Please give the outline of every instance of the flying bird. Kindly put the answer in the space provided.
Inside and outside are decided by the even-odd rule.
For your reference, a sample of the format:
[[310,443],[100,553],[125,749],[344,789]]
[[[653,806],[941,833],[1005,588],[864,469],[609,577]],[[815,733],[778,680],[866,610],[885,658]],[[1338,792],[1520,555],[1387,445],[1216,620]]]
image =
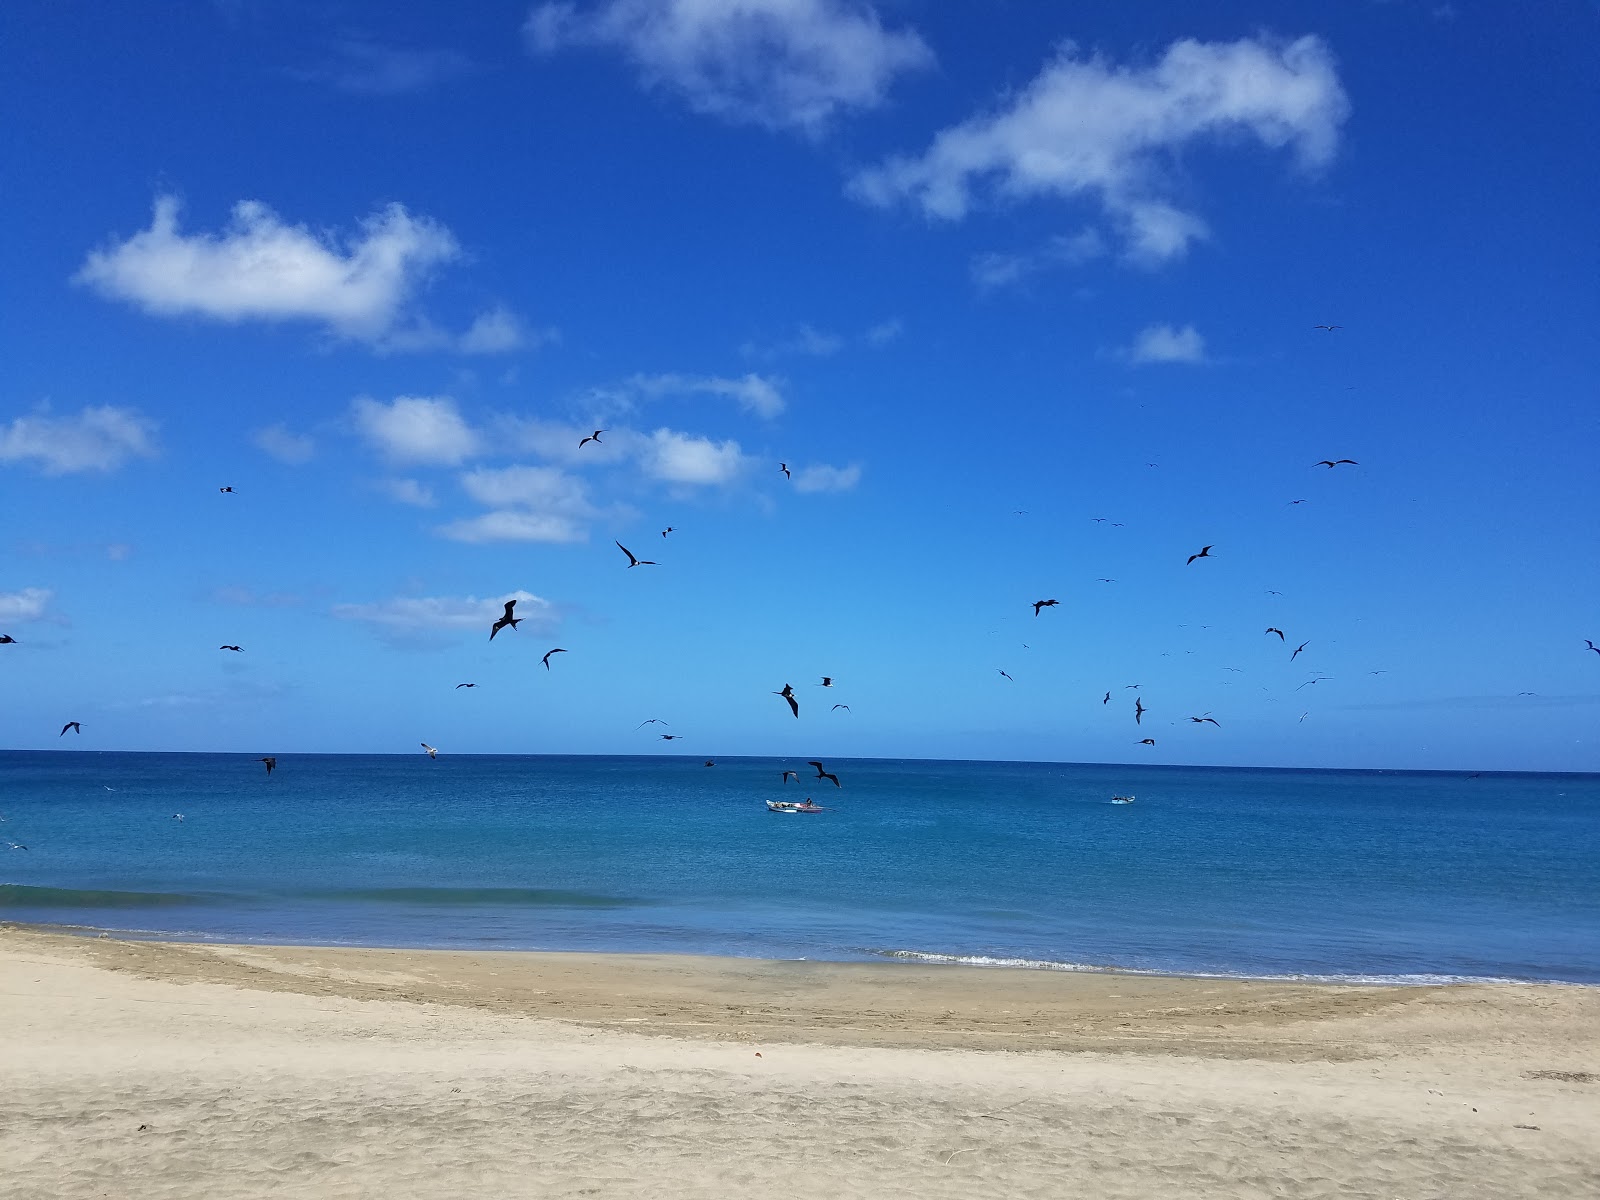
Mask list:
[[782,780],[785,786],[792,776],[797,783],[799,779],[798,773],[793,770],[784,770],[782,773]]
[[808,760],[808,764],[816,768],[817,772],[816,779],[829,779],[838,787],[842,786],[839,781],[836,775],[825,771],[822,763],[814,760]]
[[786,478],[792,478],[792,474],[787,464],[788,463],[780,462],[780,469]]
[[664,734],[660,735],[660,740],[680,740],[683,735]]
[[670,526],[661,531],[661,535],[664,539],[671,533],[675,531],[675,527]]
[[500,630],[508,626],[514,630],[524,618],[516,618],[512,613],[518,600],[512,599],[505,602],[503,615],[493,623],[489,640],[493,640]]
[[1318,677],[1306,681],[1293,690],[1300,690],[1307,686],[1320,682],[1329,677]]
[[0,635],[0,644],[15,644],[16,640],[13,636],[6,634],[8,635]]
[[1099,577],[1096,581],[1109,583],[1117,581],[1113,578]]
[[1286,640],[1283,631],[1274,627],[1268,627],[1264,632],[1269,635],[1272,634],[1276,634],[1280,637],[1280,641]]
[[466,683],[460,683],[455,686],[455,690],[459,690],[463,688],[474,688],[478,685],[474,683],[468,682]]
[[1153,746],[1156,744],[1155,739],[1151,738],[1145,738],[1147,739],[1142,739],[1136,744]]
[[833,677],[829,676],[823,676],[819,685],[816,686],[827,687],[833,687]]
[[256,760],[265,764],[266,773],[270,776],[277,764],[276,758],[268,756]]
[[1108,704],[1111,697],[1111,692],[1107,691],[1104,696],[1102,702],[1103,706],[1104,705]]
[[714,767],[715,765],[714,760],[705,760],[704,767]]
[[799,714],[799,708],[797,700],[793,692],[792,685],[786,683],[783,690],[771,693],[781,696],[786,700],[794,716],[797,718]]
[[438,751],[437,749],[424,742],[420,744],[430,758],[436,760]]
[[667,725],[671,724],[663,720],[651,718],[641,723],[636,729],[641,729],[646,725],[656,723]]
[[840,703],[842,704],[835,704],[830,711],[836,711],[843,708],[846,711],[851,711],[849,705]]
[[68,730],[72,730],[81,736],[81,723],[76,721],[70,721],[63,726],[58,737],[63,736]]
[[1331,469],[1339,465],[1347,464],[1350,465],[1359,465],[1356,460],[1352,460],[1345,458],[1338,460],[1321,460],[1313,465],[1321,465]]
[[562,648],[554,648],[546,653],[541,660],[549,672],[550,668],[549,658],[554,654],[568,652]]
[[1288,502],[1291,506],[1295,505],[1299,505],[1304,503],[1307,501],[1304,499],[1296,499]]
[[1034,615],[1037,617],[1043,607],[1051,607],[1059,604],[1058,599],[1050,599],[1033,602]]
[[1313,326],[1314,329],[1330,332],[1344,328],[1340,325],[1328,324],[1321,324]]
[[223,645],[218,648],[221,650],[237,652],[242,652],[242,647],[238,645]]
[[1202,548],[1202,550],[1188,557],[1186,565],[1190,564],[1198,558],[1209,557],[1212,546],[1208,545]]
[[185,818],[184,814],[176,813],[171,815],[171,819],[182,822]]
[[639,565],[660,565],[650,560],[639,560],[625,547],[618,541],[614,542],[630,560],[628,565],[630,569]]
[[1309,645],[1309,641],[1300,644],[1291,656],[1291,662]]
[[[1600,654],[1600,646],[1598,646],[1591,640],[1585,639],[1587,648],[1599,654]],[[8,637],[0,640],[8,641],[13,640]]]
[[1192,716],[1187,719],[1194,723],[1210,723],[1220,728],[1220,724],[1213,718],[1209,716],[1200,716],[1198,717]]
[[1143,712],[1148,710],[1142,704],[1142,699],[1136,696],[1136,707],[1135,712],[1136,720],[1136,724],[1142,724],[1142,716]]
[[6,842],[8,849],[28,851],[28,847],[22,844],[10,841]]
[[1309,712],[1304,712],[1298,719],[1299,723],[1303,723],[1305,719],[1309,716]]
[[231,486],[219,487],[219,493],[235,493],[235,489]]
[[1002,669],[997,669],[998,673],[1010,681],[1014,682],[1014,680],[1007,672]]
[[608,430],[597,429],[590,435],[582,439],[578,445],[580,449],[591,441],[597,444],[602,444],[600,435]]

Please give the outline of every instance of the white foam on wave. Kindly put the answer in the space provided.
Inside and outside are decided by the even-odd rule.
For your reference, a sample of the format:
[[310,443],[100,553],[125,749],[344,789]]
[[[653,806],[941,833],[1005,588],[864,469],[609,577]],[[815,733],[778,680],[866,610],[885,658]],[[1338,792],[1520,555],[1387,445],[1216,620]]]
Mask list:
[[936,965],[949,965],[1180,978],[1228,979],[1280,982],[1307,982],[1337,984],[1387,986],[1440,986],[1469,984],[1595,986],[1556,980],[1430,973],[1273,973],[1170,971],[1110,965],[979,955],[955,955],[909,950],[876,951],[883,957]]

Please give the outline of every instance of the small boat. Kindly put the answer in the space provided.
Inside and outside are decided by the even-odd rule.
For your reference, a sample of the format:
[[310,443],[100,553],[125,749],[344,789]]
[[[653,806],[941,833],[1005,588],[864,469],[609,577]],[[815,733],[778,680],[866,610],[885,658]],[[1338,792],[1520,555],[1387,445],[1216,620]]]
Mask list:
[[824,807],[813,804],[809,801],[803,802],[777,801],[767,800],[766,805],[768,811],[778,813],[816,813],[827,811]]
[[1131,796],[1113,796],[1111,800],[1112,804],[1130,804],[1134,803],[1136,798]]

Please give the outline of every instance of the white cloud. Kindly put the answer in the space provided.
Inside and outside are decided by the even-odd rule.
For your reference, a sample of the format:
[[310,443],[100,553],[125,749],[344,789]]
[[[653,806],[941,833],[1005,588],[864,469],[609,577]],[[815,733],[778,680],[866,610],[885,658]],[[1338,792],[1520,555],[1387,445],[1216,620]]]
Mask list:
[[827,357],[836,353],[844,346],[844,339],[837,335],[820,331],[807,324],[800,324],[793,336],[769,344],[747,341],[740,348],[741,354],[748,358],[770,361],[782,357],[801,355],[816,357]]
[[597,512],[589,500],[584,482],[556,468],[518,465],[499,469],[482,468],[461,475],[461,485],[468,495],[493,511],[446,525],[438,530],[443,536],[465,542],[522,541],[565,543],[586,540],[588,522]]
[[[515,315],[502,306],[479,314],[467,331],[458,340],[458,349],[464,354],[492,354],[512,352],[529,343],[529,334]],[[544,340],[549,334],[537,335],[536,340]]]
[[1031,251],[1019,254],[989,253],[975,256],[971,268],[974,282],[981,288],[987,290],[1020,283],[1051,268],[1076,266],[1107,253],[1108,248],[1102,235],[1096,229],[1085,229],[1074,235],[1059,235],[1051,238],[1043,245]]
[[1205,340],[1191,324],[1181,328],[1163,324],[1147,327],[1138,334],[1133,343],[1123,354],[1129,362],[1136,364],[1167,363],[1199,364],[1205,361]]
[[302,465],[314,457],[316,449],[314,440],[308,435],[291,434],[281,423],[257,430],[252,436],[253,443],[266,454],[290,465]]
[[769,419],[778,416],[787,407],[779,388],[783,381],[751,373],[737,379],[709,376],[686,376],[675,374],[652,376],[634,376],[629,382],[630,386],[648,397],[670,394],[708,394],[734,399],[744,410]]
[[353,415],[357,428],[378,451],[391,462],[448,465],[455,465],[478,452],[481,439],[459,414],[453,399],[447,396],[433,398],[400,396],[388,405],[363,395],[353,402]]
[[0,623],[31,622],[45,619],[53,592],[47,589],[29,587],[13,593],[0,593]]
[[864,338],[868,345],[875,347],[881,347],[897,340],[904,331],[904,323],[898,318],[892,318],[873,326],[866,331]]
[[111,471],[133,457],[152,457],[155,452],[152,436],[155,425],[134,410],[109,406],[86,407],[75,417],[52,417],[46,412],[18,418],[0,429],[0,463],[32,461],[46,474],[54,475],[93,470]]
[[412,217],[402,205],[391,204],[362,221],[359,237],[342,240],[282,221],[268,206],[253,200],[236,204],[230,224],[219,234],[182,234],[178,228],[179,200],[169,195],[156,198],[151,227],[91,254],[73,280],[90,286],[108,298],[126,300],[149,313],[168,316],[192,313],[222,321],[301,319],[321,322],[339,336],[380,342],[398,320],[409,298],[429,269],[459,256],[457,242],[445,227],[424,217]]
[[547,631],[557,623],[558,615],[550,602],[527,591],[519,590],[494,597],[404,597],[373,603],[335,605],[331,611],[336,618],[364,622],[392,635],[437,630],[481,630],[486,638],[490,626],[501,614],[506,600],[517,599],[516,615],[527,620],[526,630]]
[[291,72],[296,77],[307,81],[326,83],[346,92],[368,95],[394,95],[422,90],[465,74],[472,69],[473,62],[460,52],[445,48],[415,49],[389,46],[370,41],[351,38],[336,43],[337,59],[312,70]]
[[667,482],[689,484],[722,484],[732,481],[747,464],[738,444],[732,440],[719,443],[665,429],[659,429],[653,433],[641,459],[641,464],[650,476]]
[[855,177],[850,190],[861,200],[881,206],[909,200],[934,219],[959,220],[978,202],[974,194],[985,185],[1000,199],[1087,197],[1098,202],[1126,239],[1129,258],[1152,264],[1181,255],[1206,229],[1200,218],[1175,208],[1164,197],[1163,161],[1186,144],[1197,140],[1251,137],[1270,148],[1292,148],[1301,164],[1314,167],[1331,159],[1349,106],[1325,43],[1306,36],[1288,44],[1251,39],[1228,43],[1174,42],[1159,61],[1148,67],[1121,67],[1101,57],[1081,58],[1069,45],[1004,109],[944,129],[920,157],[896,157]]
[[436,499],[431,489],[412,478],[397,478],[378,481],[375,487],[395,502],[423,508],[435,507]]
[[819,133],[840,110],[876,108],[897,74],[930,66],[934,55],[914,31],[885,30],[874,8],[860,0],[603,0],[580,12],[577,3],[543,3],[534,8],[523,29],[533,51],[547,54],[571,45],[616,47],[633,63],[645,85],[679,92],[694,110],[733,122]]
[[803,468],[795,473],[793,480],[794,491],[805,493],[840,492],[853,489],[860,480],[861,468],[856,464],[841,468],[823,464],[817,464]]
[[562,544],[584,541],[587,537],[587,528],[569,518],[558,515],[520,510],[496,510],[440,526],[436,532],[452,540],[476,544],[505,541]]

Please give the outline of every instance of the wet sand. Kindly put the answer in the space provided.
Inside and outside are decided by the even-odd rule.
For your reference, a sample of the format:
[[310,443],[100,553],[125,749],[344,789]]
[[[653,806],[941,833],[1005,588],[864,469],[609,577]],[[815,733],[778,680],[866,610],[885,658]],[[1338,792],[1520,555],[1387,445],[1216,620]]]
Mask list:
[[1499,985],[1403,989],[887,964],[840,964],[662,956],[365,950],[133,942],[0,925],[0,1150],[0,1196],[316,1197],[662,1196],[993,1197],[1600,1197],[1600,988]]

